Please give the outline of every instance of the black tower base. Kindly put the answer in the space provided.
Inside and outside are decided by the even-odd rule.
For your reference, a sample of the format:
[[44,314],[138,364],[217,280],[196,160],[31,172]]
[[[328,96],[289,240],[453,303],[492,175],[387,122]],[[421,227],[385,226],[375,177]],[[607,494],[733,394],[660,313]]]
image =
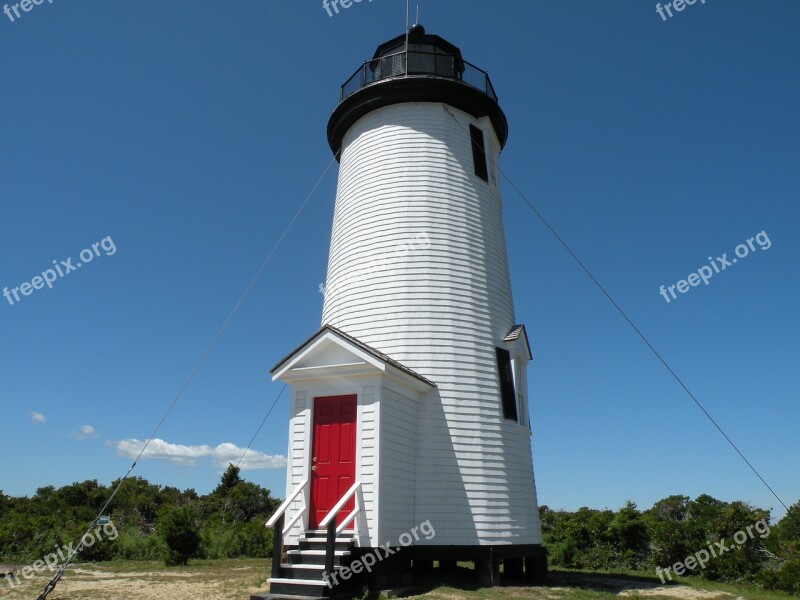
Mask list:
[[[449,576],[457,576],[460,571],[456,568],[457,562],[475,562],[474,579],[465,583],[479,587],[489,587],[512,584],[523,585],[538,585],[546,583],[548,566],[545,548],[541,545],[497,545],[493,546],[411,546],[403,548],[389,548],[394,552],[387,556],[385,548],[354,548],[347,564],[338,569],[337,585],[331,590],[326,589],[323,596],[306,596],[301,598],[323,597],[346,598],[351,597],[366,587],[372,592],[389,589],[405,588],[422,583],[437,571]],[[252,595],[249,600],[277,600],[290,597],[279,594]],[[441,570],[433,568],[434,561],[438,561]],[[291,600],[301,600],[299,596],[293,596]],[[367,564],[371,565],[368,570],[363,567]],[[360,565],[353,571],[352,565]]]

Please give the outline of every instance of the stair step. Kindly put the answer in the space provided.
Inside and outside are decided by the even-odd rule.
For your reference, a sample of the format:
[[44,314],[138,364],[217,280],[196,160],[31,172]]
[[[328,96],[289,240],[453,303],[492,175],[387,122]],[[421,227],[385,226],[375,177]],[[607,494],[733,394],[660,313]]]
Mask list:
[[270,597],[277,596],[284,597],[288,595],[293,596],[302,596],[318,598],[329,596],[332,591],[322,579],[301,579],[279,578],[269,578],[268,580]]
[[[324,567],[326,560],[326,552],[323,550],[294,550],[287,553],[289,566],[306,565]],[[335,566],[339,566],[344,565],[352,555],[352,551],[338,550],[334,552],[333,561]]]
[[[311,579],[322,580],[323,574],[326,570],[324,564],[299,564],[281,564],[281,577],[295,580],[300,579]],[[344,567],[335,564],[333,572],[337,572]]]
[[250,596],[250,600],[317,600],[318,596],[297,596],[293,594],[254,594]]
[[[305,552],[314,551],[323,551],[327,550],[327,545],[323,542],[310,542],[303,540],[300,544],[298,550]],[[355,547],[352,541],[348,543],[338,543],[334,545],[334,551],[342,552],[345,551],[352,551]]]
[[275,583],[282,584],[301,585],[314,586],[327,587],[326,583],[320,579],[301,579],[279,578],[270,578],[266,581],[271,585]]

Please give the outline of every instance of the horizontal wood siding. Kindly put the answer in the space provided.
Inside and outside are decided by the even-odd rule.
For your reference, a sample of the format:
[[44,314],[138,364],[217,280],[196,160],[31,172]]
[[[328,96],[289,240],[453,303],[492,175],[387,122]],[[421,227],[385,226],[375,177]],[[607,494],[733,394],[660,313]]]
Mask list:
[[[505,244],[500,193],[494,185],[475,176],[469,127],[470,123],[486,131],[487,155],[496,162],[500,148],[487,119],[479,120],[449,107],[457,121],[440,104],[410,103],[376,109],[357,122],[344,138],[327,277],[330,292],[324,297],[323,320],[373,346],[438,384],[438,390],[422,402],[415,488],[416,523],[430,519],[438,534],[429,544],[520,543],[541,543],[528,431],[503,420],[494,350],[515,323]],[[390,264],[375,266],[375,259],[390,256],[403,244],[414,244],[417,234],[426,234],[432,245],[427,249],[414,245]]]
[[[287,470],[287,476],[286,497],[288,497],[303,480],[306,472],[305,466],[308,460],[306,446],[306,433],[310,427],[310,406],[306,391],[297,389],[294,393],[290,420],[289,455]],[[287,533],[286,542],[293,544],[304,534],[302,519]],[[286,517],[287,521],[303,508],[305,502],[301,494],[287,509]]]
[[360,545],[365,546],[375,546],[378,540],[377,533],[378,529],[376,485],[377,471],[377,434],[378,406],[375,386],[365,386],[359,397],[359,439],[360,467],[356,477],[361,480],[362,484],[363,515],[361,515],[359,531]]
[[409,531],[418,524],[415,520],[415,489],[417,458],[418,405],[416,401],[391,389],[384,387],[382,391],[381,409],[380,460],[380,487],[381,507],[379,536],[381,540],[397,542],[400,535]]

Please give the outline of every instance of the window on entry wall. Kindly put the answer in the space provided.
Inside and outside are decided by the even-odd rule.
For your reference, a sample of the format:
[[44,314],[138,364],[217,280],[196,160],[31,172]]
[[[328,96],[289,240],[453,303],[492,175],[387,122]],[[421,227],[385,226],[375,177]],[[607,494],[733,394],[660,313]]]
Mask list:
[[500,388],[504,419],[518,421],[517,403],[517,396],[515,391],[511,357],[509,351],[498,347],[496,351]]
[[488,182],[488,172],[483,131],[474,125],[470,125],[470,129],[474,166],[476,175],[483,180]]

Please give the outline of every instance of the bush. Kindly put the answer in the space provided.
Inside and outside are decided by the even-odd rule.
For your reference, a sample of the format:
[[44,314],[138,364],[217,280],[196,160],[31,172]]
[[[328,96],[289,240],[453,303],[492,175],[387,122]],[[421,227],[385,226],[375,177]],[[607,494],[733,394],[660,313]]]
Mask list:
[[213,559],[223,559],[244,557],[253,558],[267,558],[271,556],[273,544],[273,530],[265,528],[263,520],[258,519],[247,523],[242,523],[231,526],[212,525],[204,527],[201,533],[201,546],[200,553],[204,558]]
[[157,560],[161,559],[166,555],[168,548],[162,536],[155,533],[144,534],[133,528],[121,531],[117,541],[115,558],[126,560]]
[[770,535],[766,540],[768,548],[772,554],[772,568],[760,573],[758,580],[766,587],[776,589],[800,595],[800,501],[790,507],[783,519],[771,529]]
[[167,566],[186,565],[189,559],[197,555],[200,544],[200,535],[198,529],[198,516],[196,510],[187,504],[170,510],[162,515],[159,521],[158,529],[165,542],[167,549],[164,559]]
[[755,581],[766,588],[784,591],[793,594],[800,595],[800,559],[796,559],[783,564],[782,567],[771,570],[765,570],[758,574]]
[[569,541],[561,541],[559,542],[547,544],[548,558],[549,563],[554,566],[565,567],[575,567],[574,561],[577,551],[573,542]]

